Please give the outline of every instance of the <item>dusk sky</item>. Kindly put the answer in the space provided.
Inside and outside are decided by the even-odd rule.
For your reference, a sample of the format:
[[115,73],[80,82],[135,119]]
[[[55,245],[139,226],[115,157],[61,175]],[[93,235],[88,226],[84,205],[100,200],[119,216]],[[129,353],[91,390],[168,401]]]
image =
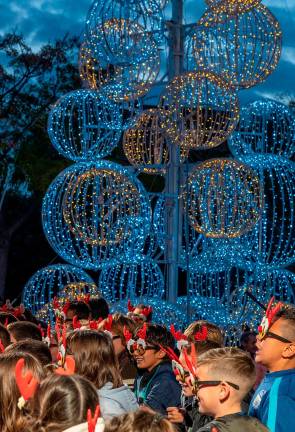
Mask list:
[[[0,0],[0,31],[2,35],[7,32],[15,30],[23,34],[28,44],[36,48],[47,42],[63,36],[67,32],[71,34],[79,35],[83,33],[85,18],[90,4],[89,0],[14,0],[8,1]],[[280,23],[283,33],[283,52],[278,68],[264,83],[251,89],[240,92],[240,96],[242,103],[249,100],[254,100],[263,97],[275,98],[281,100],[283,95],[287,103],[289,98],[295,99],[295,0],[264,0],[262,3],[269,7]],[[205,0],[186,0],[185,7],[188,16],[194,16],[197,20],[205,10]]]

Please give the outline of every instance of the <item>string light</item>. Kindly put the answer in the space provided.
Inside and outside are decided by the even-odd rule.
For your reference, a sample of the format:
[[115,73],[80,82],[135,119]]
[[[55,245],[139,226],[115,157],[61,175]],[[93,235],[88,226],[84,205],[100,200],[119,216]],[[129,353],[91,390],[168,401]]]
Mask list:
[[81,282],[92,284],[94,283],[91,277],[84,271],[80,268],[62,264],[52,265],[38,270],[29,280],[24,287],[22,300],[26,308],[30,309],[33,314],[37,313],[44,305],[50,303],[56,295],[60,293],[64,287],[70,283]]
[[184,185],[184,190],[183,194],[185,206],[187,206],[188,216],[190,222],[197,232],[201,233],[208,237],[224,238],[237,237],[251,229],[256,223],[259,218],[260,214],[261,201],[260,196],[260,185],[258,177],[252,169],[243,164],[230,159],[213,159],[199,164],[188,177],[188,186]]
[[206,2],[210,7],[226,10],[228,14],[234,15],[246,12],[257,6],[261,1],[262,0],[206,0]]
[[105,298],[111,303],[113,303],[125,299],[129,299],[133,300],[134,296],[138,300],[143,297],[153,297],[155,296],[160,299],[164,297],[165,291],[164,280],[162,272],[157,263],[151,259],[143,256],[141,260],[136,263],[124,263],[111,267],[106,267],[101,271],[98,285]]
[[105,265],[136,256],[142,250],[151,222],[151,211],[148,197],[140,181],[126,169],[114,163],[103,161],[98,162],[76,164],[61,172],[50,186],[44,198],[42,209],[42,219],[44,232],[53,249],[64,259],[69,262],[85,268],[96,270]]
[[195,37],[195,54],[198,67],[212,71],[223,77],[227,81],[238,88],[248,88],[258,84],[265,80],[276,68],[281,55],[282,33],[278,21],[264,5],[259,4],[247,12],[240,14],[232,14],[226,9],[227,1],[205,12],[197,24],[201,27]]
[[111,101],[101,94],[97,92],[89,90],[77,90],[71,92],[59,99],[50,112],[48,123],[48,133],[53,145],[61,154],[70,159],[76,161],[85,161],[103,157],[110,153],[117,144],[121,136],[122,124],[122,115],[118,105]]
[[246,156],[269,153],[288,158],[292,157],[295,151],[295,119],[291,110],[283,104],[269,100],[262,100],[253,102],[241,108],[239,125],[231,136],[228,142],[232,153],[237,157],[242,156]]
[[170,139],[176,144],[180,144],[185,148],[195,148],[200,149],[216,147],[224,141],[234,129],[237,123],[239,115],[238,99],[235,92],[223,79],[212,73],[204,71],[188,72],[175,77],[167,87],[162,100],[162,104],[164,109],[163,124]]

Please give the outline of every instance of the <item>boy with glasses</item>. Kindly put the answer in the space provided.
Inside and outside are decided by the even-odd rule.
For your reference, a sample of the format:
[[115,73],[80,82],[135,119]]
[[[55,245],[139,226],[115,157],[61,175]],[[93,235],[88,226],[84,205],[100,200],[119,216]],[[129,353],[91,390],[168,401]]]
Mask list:
[[243,399],[253,386],[256,377],[255,366],[251,358],[241,350],[237,348],[221,348],[217,349],[212,349],[199,357],[198,362],[196,379],[193,379],[193,387],[198,399],[199,413],[213,416],[213,420],[198,430],[198,432],[210,432],[211,430],[233,432],[265,432],[269,430],[256,419],[244,414],[241,407]]
[[257,346],[256,361],[266,367],[269,372],[256,390],[250,405],[249,414],[256,417],[266,425],[273,432],[287,432],[295,430],[295,307],[281,304],[272,309],[270,305],[260,327],[260,331],[257,340]]
[[144,323],[143,327],[138,331],[133,339],[125,333],[128,348],[134,359],[139,370],[139,373],[135,380],[134,389],[139,405],[146,410],[158,412],[165,415],[167,407],[180,405],[181,388],[175,377],[170,360],[163,349],[174,348],[174,340],[172,335],[164,326]]

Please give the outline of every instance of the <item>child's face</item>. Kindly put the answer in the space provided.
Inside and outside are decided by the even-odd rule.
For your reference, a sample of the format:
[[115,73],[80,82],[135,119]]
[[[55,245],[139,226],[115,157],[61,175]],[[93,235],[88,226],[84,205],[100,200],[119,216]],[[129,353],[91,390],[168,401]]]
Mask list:
[[[257,353],[256,351],[255,361],[262,364],[271,371],[280,370],[280,364],[282,360],[282,356],[284,351],[290,344],[282,342],[282,341],[266,336],[261,342],[258,338],[256,343],[257,347]],[[272,327],[268,330],[272,333],[279,336],[285,337],[284,332],[284,324],[283,320],[279,319],[271,326]]]
[[[193,389],[190,382],[190,377],[188,376],[185,380],[185,382],[184,382],[179,378],[178,377],[176,378],[177,380],[180,384],[182,388],[182,393],[186,396],[188,397],[193,395]],[[182,350],[179,357],[179,359],[180,361],[183,366],[186,366],[186,363],[185,358],[182,352]],[[189,370],[187,367],[183,368],[187,371]],[[189,354],[188,356],[191,361],[191,358]]]
[[[220,386],[200,385],[197,393],[199,412],[202,414],[210,415],[214,417],[216,410],[219,405],[221,395],[220,392],[221,391]],[[214,381],[214,378],[208,373],[208,369],[205,365],[197,368],[198,381]]]
[[161,350],[158,350],[158,349],[147,344],[145,351],[143,354],[136,350],[135,351],[133,355],[134,358],[139,369],[146,369],[150,371],[151,370],[157,365],[161,362],[164,356]]

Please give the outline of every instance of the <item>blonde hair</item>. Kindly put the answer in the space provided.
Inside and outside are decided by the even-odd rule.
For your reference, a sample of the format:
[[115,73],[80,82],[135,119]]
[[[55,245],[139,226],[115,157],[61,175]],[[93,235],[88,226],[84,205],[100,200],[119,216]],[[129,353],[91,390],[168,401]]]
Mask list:
[[114,418],[107,423],[105,427],[104,432],[118,432],[116,431],[125,432],[176,432],[176,430],[172,424],[169,421],[159,414],[153,414],[139,410],[134,413],[125,414]]
[[218,344],[219,348],[224,346],[224,336],[221,329],[216,325],[212,323],[205,320],[198,320],[193,322],[187,327],[183,335],[187,336],[187,337],[190,342],[194,342],[195,341],[194,337],[197,332],[201,331],[202,327],[206,325],[208,332],[206,340]]
[[254,385],[256,378],[256,370],[255,365],[251,357],[239,348],[228,347],[224,348],[212,349],[201,355],[198,359],[198,367],[205,366],[208,368],[208,374],[214,379],[229,381],[237,384],[240,388],[241,397],[244,397]]

